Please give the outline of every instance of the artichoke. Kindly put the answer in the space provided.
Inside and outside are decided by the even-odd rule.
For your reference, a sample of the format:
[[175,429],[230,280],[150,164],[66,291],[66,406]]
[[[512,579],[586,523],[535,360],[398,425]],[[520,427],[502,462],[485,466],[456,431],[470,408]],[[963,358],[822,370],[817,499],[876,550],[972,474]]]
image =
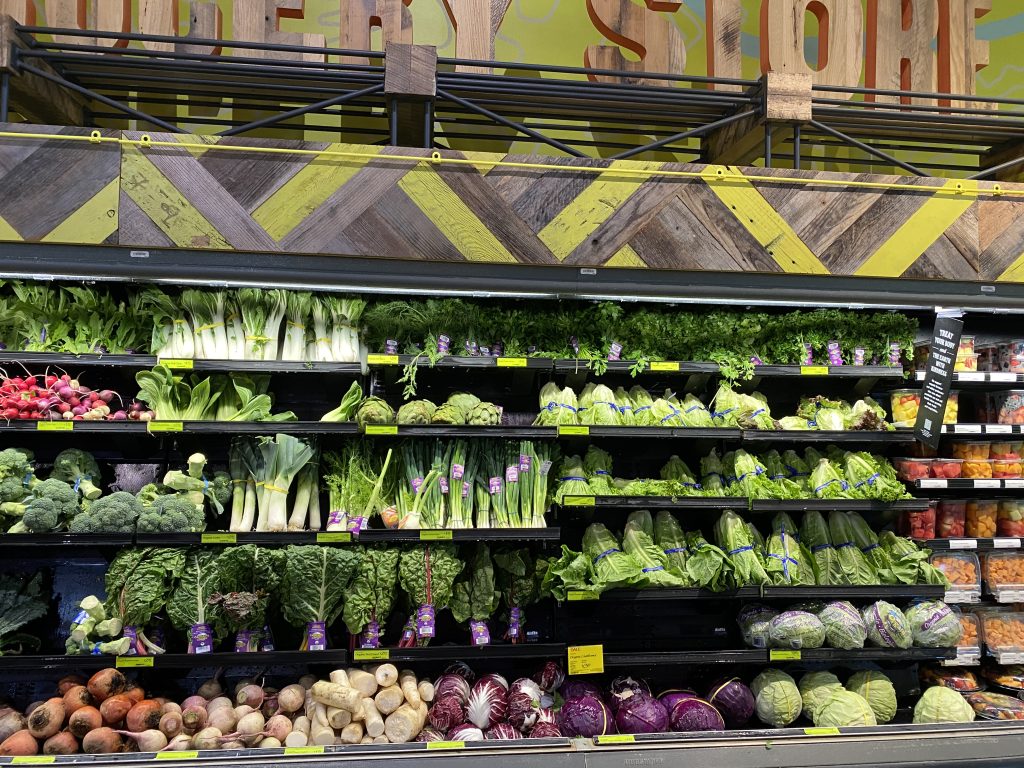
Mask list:
[[482,426],[499,425],[501,420],[501,409],[497,406],[491,403],[485,402],[478,402],[468,413],[466,419],[466,423],[471,425]]
[[436,409],[431,418],[431,423],[436,424],[460,425],[465,424],[465,416],[459,407],[450,403],[445,403]]
[[397,412],[397,423],[400,425],[427,425],[431,423],[431,419],[437,410],[437,406],[429,400],[413,400],[402,405]]
[[463,415],[463,423],[468,420],[468,415],[473,408],[481,402],[479,398],[474,395],[463,392],[455,392],[447,399],[446,404],[451,405],[459,409]]
[[360,427],[370,424],[389,424],[394,423],[395,417],[395,412],[387,402],[380,398],[376,397],[368,397],[361,402],[355,416],[355,420]]

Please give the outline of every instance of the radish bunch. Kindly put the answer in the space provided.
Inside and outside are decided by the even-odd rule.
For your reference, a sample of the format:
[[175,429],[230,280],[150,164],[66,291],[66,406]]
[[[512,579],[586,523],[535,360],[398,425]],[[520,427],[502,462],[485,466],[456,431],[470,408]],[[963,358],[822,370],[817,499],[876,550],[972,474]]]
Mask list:
[[0,409],[5,420],[80,420],[101,421],[146,420],[141,404],[133,403],[128,411],[112,409],[111,402],[120,400],[119,394],[111,390],[91,390],[66,373],[61,375],[48,373],[44,375],[6,376],[0,377]]

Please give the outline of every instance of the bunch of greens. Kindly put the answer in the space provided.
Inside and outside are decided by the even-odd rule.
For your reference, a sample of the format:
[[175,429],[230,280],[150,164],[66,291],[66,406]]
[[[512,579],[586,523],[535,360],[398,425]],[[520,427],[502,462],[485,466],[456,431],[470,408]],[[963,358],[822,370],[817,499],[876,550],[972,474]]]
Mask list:
[[361,530],[371,517],[382,514],[395,496],[394,473],[388,473],[393,452],[389,449],[383,458],[379,457],[366,441],[352,441],[346,443],[340,452],[325,453],[323,457],[324,474],[322,480],[327,487],[330,508],[325,531]]
[[778,513],[772,521],[772,531],[765,546],[765,568],[772,584],[799,586],[816,584],[811,555],[801,543],[796,525],[787,513]]
[[528,547],[494,552],[495,582],[505,609],[502,617],[508,626],[504,638],[514,644],[525,643],[525,608],[539,600],[542,595],[542,583],[547,574],[548,562],[542,558],[534,559]]
[[577,552],[562,544],[560,557],[551,561],[544,575],[541,587],[542,594],[551,594],[556,600],[564,601],[569,590],[576,590],[598,596],[603,589],[595,585],[595,571],[590,558],[584,552]]
[[326,630],[341,613],[343,600],[348,591],[349,584],[361,558],[361,552],[355,547],[299,546],[286,547],[279,597],[283,617],[290,625],[306,628],[300,650],[324,650],[326,646]]
[[224,548],[217,558],[216,565],[220,580],[220,591],[210,596],[210,601],[219,606],[221,616],[226,629],[236,634],[235,651],[250,652],[258,650],[260,633],[265,631],[270,604],[277,593],[282,579],[286,550],[259,547],[249,544]]
[[832,511],[829,516],[829,532],[837,557],[838,566],[842,574],[842,583],[853,585],[872,585],[880,583],[880,577],[872,569],[869,561],[857,544],[852,523],[846,513],[838,511]]
[[714,527],[714,535],[716,543],[721,550],[725,551],[729,558],[732,578],[736,587],[760,585],[771,583],[762,561],[760,552],[750,527],[733,511],[725,510],[719,518]]
[[932,584],[943,585],[947,588],[951,585],[945,574],[929,562],[930,554],[928,550],[919,548],[910,540],[896,535],[890,531],[885,531],[879,537],[879,542],[892,564],[892,571],[898,583],[911,584]]
[[401,553],[399,563],[399,583],[413,605],[417,607],[414,628],[411,632],[407,628],[399,647],[409,647],[413,645],[427,645],[435,633],[435,613],[449,605],[455,580],[462,571],[465,564],[458,559],[454,545],[437,544],[410,548]]
[[23,626],[47,613],[50,609],[48,598],[42,591],[42,573],[37,573],[29,578],[13,574],[0,575],[0,655],[18,653],[26,649],[39,647],[38,639],[26,634],[17,632]]
[[579,404],[575,393],[571,388],[559,389],[553,382],[549,382],[542,387],[539,396],[539,403],[540,411],[534,422],[535,426],[573,425],[579,423]]
[[804,514],[800,530],[800,541],[811,553],[815,577],[815,583],[823,586],[840,585],[845,583],[841,564],[824,517],[818,511],[809,511]]
[[692,586],[687,568],[688,550],[685,533],[673,515],[666,510],[660,510],[654,520],[653,527],[653,534],[655,542],[665,556],[667,570],[675,576],[684,580],[687,586]]
[[707,542],[699,530],[686,533],[686,541],[688,552],[686,567],[690,579],[695,586],[717,591],[727,590],[732,582],[730,561],[724,551]]
[[185,565],[185,550],[176,548],[133,548],[120,551],[110,564],[105,577],[105,587],[107,598],[105,608],[107,615],[121,620],[123,636],[129,639],[133,654],[146,655],[163,653],[164,649],[149,641],[144,630],[155,614],[163,609]]
[[654,524],[649,511],[641,510],[630,514],[623,533],[623,550],[641,566],[642,577],[637,586],[666,587],[683,587],[689,584],[688,578],[677,574],[670,567],[669,557],[661,547],[654,542]]
[[137,398],[150,406],[159,420],[204,421],[290,421],[296,418],[293,412],[271,414],[273,399],[267,392],[269,377],[252,377],[235,373],[204,378],[194,375],[188,378],[175,376],[169,368],[157,364],[151,371],[141,371],[136,374],[136,380],[140,388]]
[[364,550],[343,604],[343,618],[350,634],[358,636],[359,648],[379,648],[382,629],[391,613],[394,604],[398,581],[399,550],[385,547],[368,547]]
[[214,640],[222,639],[228,629],[219,603],[212,600],[213,596],[220,593],[223,589],[218,557],[211,549],[193,548],[186,553],[184,565],[166,603],[167,615],[172,625],[180,632],[186,633],[188,637],[188,653],[199,653],[212,652]]
[[583,537],[583,552],[589,558],[594,570],[594,586],[602,591],[615,588],[642,584],[645,580],[641,564],[630,555],[624,552],[617,537],[601,523],[592,523],[585,531]]
[[460,624],[468,622],[473,645],[486,645],[490,643],[490,633],[487,622],[497,609],[500,601],[500,594],[496,587],[494,566],[489,547],[484,543],[478,543],[460,576],[453,586],[450,607],[453,618]]

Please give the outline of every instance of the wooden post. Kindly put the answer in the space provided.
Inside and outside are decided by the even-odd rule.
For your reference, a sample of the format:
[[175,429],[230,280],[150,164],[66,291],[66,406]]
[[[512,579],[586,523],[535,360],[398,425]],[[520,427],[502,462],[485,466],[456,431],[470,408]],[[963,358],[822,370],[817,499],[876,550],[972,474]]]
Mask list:
[[434,46],[413,45],[388,43],[385,50],[385,78],[384,91],[388,102],[390,119],[397,122],[392,138],[392,144],[420,147],[428,146],[430,138],[427,134],[426,123],[428,112],[436,95],[437,50]]
[[[495,60],[495,38],[499,27],[511,4],[511,0],[443,0],[447,14],[456,32],[456,58],[479,60]],[[494,68],[488,67],[458,65],[456,71],[491,74]]]
[[810,75],[770,72],[761,78],[759,91],[763,96],[764,116],[750,108],[750,117],[730,124],[704,138],[702,145],[706,162],[717,164],[746,165],[763,155],[766,125],[772,123],[771,139],[773,148],[792,138],[794,124],[808,122],[812,117],[811,90],[812,80]]
[[[84,125],[86,100],[68,89],[29,73],[20,73],[12,65],[12,52],[13,48],[24,49],[24,45],[15,33],[16,20],[9,16],[0,14],[0,71],[10,75],[10,111],[20,115],[30,122],[40,124],[78,126]],[[32,65],[41,70],[56,74],[48,64],[35,58]]]

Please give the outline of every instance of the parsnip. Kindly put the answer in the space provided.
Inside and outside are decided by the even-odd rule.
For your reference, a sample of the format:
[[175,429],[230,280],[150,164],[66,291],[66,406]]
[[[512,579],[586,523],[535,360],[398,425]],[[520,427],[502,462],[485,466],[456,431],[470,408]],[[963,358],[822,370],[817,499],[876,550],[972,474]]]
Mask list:
[[362,700],[362,711],[364,727],[368,735],[372,737],[380,736],[384,734],[384,723],[382,718],[375,705],[373,699],[367,697]]
[[314,708],[313,716],[312,720],[322,726],[327,727],[331,727],[331,725],[327,713],[327,706],[322,703],[317,702]]
[[354,713],[360,711],[362,696],[358,690],[333,683],[319,681],[310,689],[314,700],[323,704],[347,710]]
[[352,713],[347,710],[327,706],[326,715],[328,723],[334,730],[340,730],[351,723],[353,719]]
[[362,724],[357,722],[351,723],[342,730],[340,737],[341,742],[345,744],[358,744],[363,737],[364,731]]
[[373,675],[369,673],[359,669],[352,668],[347,671],[350,687],[360,692],[365,697],[372,697],[376,692],[379,686],[377,681]]
[[377,744],[385,744],[390,743],[387,737],[383,735],[372,738],[372,743]]
[[308,734],[298,730],[294,730],[287,735],[284,742],[284,746],[289,747],[303,747],[308,745],[309,741]]
[[362,744],[371,744],[373,743],[373,739],[371,737],[367,736],[363,736],[359,743]]
[[347,687],[351,687],[346,670],[342,669],[338,669],[331,672],[329,676],[330,682]]
[[409,670],[402,670],[399,676],[399,683],[407,702],[414,708],[418,707],[421,701],[417,688],[417,680],[415,674]]
[[370,672],[374,675],[376,681],[380,687],[388,687],[395,684],[398,679],[398,670],[393,664],[385,663],[370,668]]
[[385,734],[391,743],[406,743],[412,741],[422,730],[426,714],[406,703],[388,716],[385,721]]
[[433,684],[428,680],[422,680],[418,682],[417,690],[422,701],[430,703],[434,700],[435,693]]
[[298,731],[308,736],[310,731],[311,723],[308,717],[303,715],[304,716],[299,716],[294,719],[292,725],[293,731]]
[[333,729],[318,722],[312,722],[310,731],[309,742],[314,745],[325,746],[335,744],[335,733]]
[[374,698],[375,704],[379,713],[386,715],[398,709],[405,701],[405,696],[400,687],[393,685],[386,688],[380,689]]

